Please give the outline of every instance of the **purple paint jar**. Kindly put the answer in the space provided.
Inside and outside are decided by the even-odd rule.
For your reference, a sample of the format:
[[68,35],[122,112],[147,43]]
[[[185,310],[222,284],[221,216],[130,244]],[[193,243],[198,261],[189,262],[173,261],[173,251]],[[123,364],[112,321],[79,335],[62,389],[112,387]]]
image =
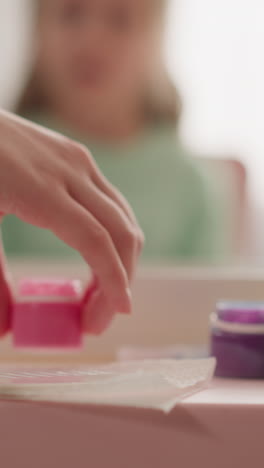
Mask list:
[[264,302],[249,303],[237,302],[223,302],[218,304],[216,312],[211,315],[211,353],[217,360],[216,376],[230,378],[246,378],[257,379],[264,378]]

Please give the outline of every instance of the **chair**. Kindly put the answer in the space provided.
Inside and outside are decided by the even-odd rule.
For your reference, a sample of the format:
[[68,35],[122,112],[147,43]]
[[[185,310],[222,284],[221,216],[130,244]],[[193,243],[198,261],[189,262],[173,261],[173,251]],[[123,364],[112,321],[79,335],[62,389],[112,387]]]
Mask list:
[[247,168],[239,159],[219,158],[200,158],[201,161],[205,166],[210,175],[215,179],[217,184],[220,189],[220,195],[225,207],[227,218],[229,220],[227,228],[228,230],[227,234],[231,241],[231,247],[232,253],[236,256],[240,256],[247,251],[249,243],[248,221],[249,205],[248,182]]

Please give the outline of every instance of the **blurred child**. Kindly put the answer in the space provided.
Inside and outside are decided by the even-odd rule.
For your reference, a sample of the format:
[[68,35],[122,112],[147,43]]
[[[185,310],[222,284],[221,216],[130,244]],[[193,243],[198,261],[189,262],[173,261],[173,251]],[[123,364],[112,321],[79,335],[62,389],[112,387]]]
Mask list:
[[[61,132],[87,145],[104,174],[126,197],[132,205],[146,236],[145,256],[154,259],[176,259],[180,261],[203,261],[211,260],[221,254],[221,241],[216,223],[217,208],[213,202],[211,189],[192,159],[186,154],[176,137],[176,127],[180,116],[181,104],[177,93],[166,71],[162,52],[167,0],[37,0],[36,4],[35,61],[29,81],[18,105],[17,112],[36,122]],[[8,217],[4,225],[4,239],[7,253],[17,255],[61,254],[68,255],[70,250],[49,233],[24,224],[14,217]]]

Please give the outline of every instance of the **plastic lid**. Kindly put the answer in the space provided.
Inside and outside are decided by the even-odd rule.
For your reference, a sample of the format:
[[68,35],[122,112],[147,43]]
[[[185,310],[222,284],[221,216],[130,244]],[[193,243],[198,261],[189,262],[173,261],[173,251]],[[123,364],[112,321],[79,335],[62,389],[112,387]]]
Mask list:
[[26,298],[32,298],[36,299],[41,300],[41,297],[44,300],[48,298],[58,298],[71,299],[79,297],[81,289],[80,283],[78,280],[56,279],[33,279],[32,278],[21,280],[18,286],[18,295],[22,300]]
[[220,302],[217,307],[217,314],[219,319],[228,322],[232,322],[250,324],[264,324],[264,302]]
[[217,306],[217,311],[212,315],[211,320],[213,326],[227,332],[247,334],[264,334],[264,302],[220,302]]

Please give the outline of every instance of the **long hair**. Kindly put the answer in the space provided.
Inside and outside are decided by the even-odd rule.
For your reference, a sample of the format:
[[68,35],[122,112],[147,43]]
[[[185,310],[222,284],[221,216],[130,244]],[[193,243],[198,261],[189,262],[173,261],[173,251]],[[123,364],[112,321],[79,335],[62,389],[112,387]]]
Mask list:
[[[143,112],[146,119],[151,122],[169,124],[175,126],[178,122],[181,114],[182,106],[182,102],[177,89],[165,65],[164,57],[160,56],[159,65],[152,73],[155,78],[154,82],[147,84],[143,106]],[[37,114],[48,111],[48,100],[40,80],[37,75],[36,65],[33,64],[25,85],[15,108],[15,112],[22,116],[27,116]],[[34,5],[37,20],[41,14],[39,6],[40,0],[37,1]],[[167,0],[159,0],[165,14]],[[161,18],[164,19],[164,14],[161,14]]]

